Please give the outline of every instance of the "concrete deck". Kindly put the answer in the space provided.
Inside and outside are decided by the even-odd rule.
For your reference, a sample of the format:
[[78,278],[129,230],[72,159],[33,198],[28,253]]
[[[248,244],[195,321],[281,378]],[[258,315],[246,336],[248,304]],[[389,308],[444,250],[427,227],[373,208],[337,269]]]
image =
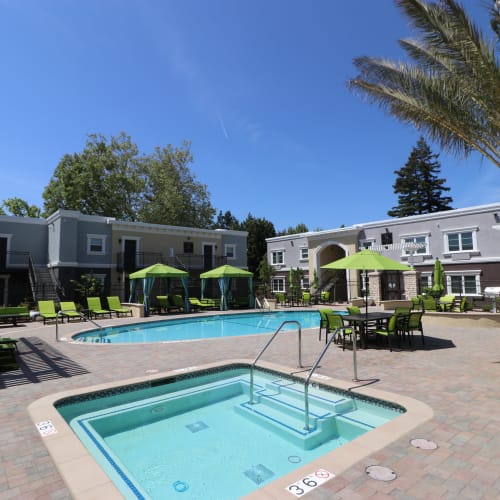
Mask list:
[[[385,348],[358,351],[358,383],[351,382],[353,375],[352,352],[335,347],[325,357],[318,370],[319,374],[343,380],[353,388],[371,382],[370,387],[418,400],[431,407],[435,415],[430,420],[381,449],[374,451],[307,495],[311,499],[405,498],[500,499],[500,328],[447,325],[423,318],[427,345],[422,349],[419,337],[414,338],[413,347],[391,352]],[[214,362],[254,357],[265,343],[267,335],[162,344],[118,345],[75,344],[55,341],[55,326],[27,322],[14,327],[0,327],[0,335],[21,338],[21,371],[0,373],[0,499],[68,499],[73,497],[65,484],[27,410],[30,403],[50,394],[147,375],[152,370],[161,372]],[[295,367],[297,359],[297,345],[284,335],[261,358],[266,362]],[[303,332],[303,363],[311,365],[322,348],[316,330]],[[380,465],[395,470],[397,478],[387,482],[374,480],[364,470],[370,465]],[[88,324],[74,323],[60,327],[60,337],[69,338],[70,334],[85,328]],[[430,440],[438,445],[437,449],[425,450],[413,447],[409,442],[415,438]],[[101,322],[108,325],[138,320],[121,318]],[[295,498],[284,490],[274,498]]]

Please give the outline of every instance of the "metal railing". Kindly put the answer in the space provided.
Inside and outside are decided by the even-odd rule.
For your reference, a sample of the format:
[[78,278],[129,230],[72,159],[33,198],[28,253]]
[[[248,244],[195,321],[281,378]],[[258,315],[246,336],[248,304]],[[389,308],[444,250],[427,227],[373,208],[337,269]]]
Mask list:
[[284,325],[292,323],[298,325],[298,366],[303,369],[302,360],[301,331],[301,325],[298,321],[294,320],[288,320],[281,323],[281,324],[257,356],[251,366],[250,371],[250,404],[254,404],[254,369],[257,362],[281,330]]
[[84,321],[88,321],[92,323],[94,325],[101,330],[103,330],[103,327],[96,322],[94,321],[90,318],[76,310],[67,310],[63,311],[58,311],[56,315],[56,341],[59,341],[58,321],[60,317],[64,315],[67,312],[73,312],[78,314]]
[[[340,332],[347,329],[351,330],[353,328],[342,326],[344,327],[338,327],[332,334],[330,339],[321,352],[311,369],[305,381],[304,388],[304,414],[305,422],[304,429],[308,431],[309,429],[309,401],[308,397],[310,380],[313,374],[330,345],[335,339]],[[356,339],[354,335],[353,342],[353,353],[357,352],[356,351]],[[356,361],[355,363],[355,379],[357,379],[356,370],[357,372]],[[354,355],[354,359],[356,359],[355,354]]]

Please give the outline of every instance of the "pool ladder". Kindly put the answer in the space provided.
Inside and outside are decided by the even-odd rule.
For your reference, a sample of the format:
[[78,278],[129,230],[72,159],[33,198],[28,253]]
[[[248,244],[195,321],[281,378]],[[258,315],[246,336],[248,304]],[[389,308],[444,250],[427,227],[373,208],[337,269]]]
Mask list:
[[96,322],[86,316],[80,312],[76,310],[69,310],[65,311],[58,311],[56,315],[56,341],[59,341],[58,329],[59,321],[58,321],[61,316],[64,315],[64,312],[74,312],[78,314],[84,321],[88,321],[92,323],[94,325],[101,330],[103,330],[103,327]]
[[298,327],[298,367],[303,368],[302,361],[301,330],[301,325],[298,321],[294,320],[287,320],[282,323],[274,333],[270,339],[262,349],[255,359],[250,368],[250,404],[254,404],[254,369],[257,362],[268,347],[276,337],[279,332],[280,332],[284,325],[289,324],[296,324]]
[[[304,430],[310,430],[309,419],[309,386],[311,377],[328,349],[339,333],[350,328],[342,326],[337,328],[330,337],[330,339],[321,352],[309,372],[304,384]],[[294,320],[287,320],[280,325],[273,335],[260,352],[250,367],[250,404],[255,404],[254,399],[254,369],[257,362],[265,351],[275,338],[285,324],[292,323],[298,325],[298,367],[303,368],[301,356],[302,349],[301,342],[301,326],[299,322]],[[354,339],[353,346],[354,368],[354,380],[357,381],[356,343]]]

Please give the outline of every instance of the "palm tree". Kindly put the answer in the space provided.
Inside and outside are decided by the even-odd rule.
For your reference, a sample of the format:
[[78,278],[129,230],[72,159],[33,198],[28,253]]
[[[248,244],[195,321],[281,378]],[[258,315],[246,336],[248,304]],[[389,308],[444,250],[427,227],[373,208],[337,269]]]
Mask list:
[[[361,57],[355,59],[354,64],[360,74],[347,82],[349,88],[362,94],[404,123],[411,123],[447,151],[466,156],[474,149],[500,167],[499,149],[500,137],[500,72],[495,53],[495,42],[486,39],[455,0],[442,0],[438,3],[428,3],[421,0],[395,0],[398,6],[422,35],[420,41],[405,39],[398,42],[415,64],[397,63],[379,58]],[[498,24],[498,1],[490,10],[492,17],[491,25],[498,38]]]

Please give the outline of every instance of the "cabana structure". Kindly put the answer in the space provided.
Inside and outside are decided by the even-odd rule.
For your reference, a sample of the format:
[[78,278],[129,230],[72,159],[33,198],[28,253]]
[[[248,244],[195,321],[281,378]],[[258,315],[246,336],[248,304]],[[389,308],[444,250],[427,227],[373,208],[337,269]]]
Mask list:
[[144,313],[148,317],[150,309],[150,294],[156,279],[164,279],[166,282],[166,290],[170,291],[170,280],[173,278],[180,279],[184,289],[184,311],[189,313],[189,304],[188,281],[189,273],[185,271],[160,263],[158,263],[133,273],[129,275],[130,281],[130,302],[134,302],[137,280],[142,280],[143,291],[144,295]]
[[255,304],[253,292],[253,273],[230,265],[224,265],[201,274],[200,273],[201,283],[201,295],[203,299],[207,279],[217,279],[218,281],[221,294],[220,310],[228,310],[228,294],[231,288],[231,280],[237,278],[244,278],[248,279],[249,295],[249,307],[253,308]]

